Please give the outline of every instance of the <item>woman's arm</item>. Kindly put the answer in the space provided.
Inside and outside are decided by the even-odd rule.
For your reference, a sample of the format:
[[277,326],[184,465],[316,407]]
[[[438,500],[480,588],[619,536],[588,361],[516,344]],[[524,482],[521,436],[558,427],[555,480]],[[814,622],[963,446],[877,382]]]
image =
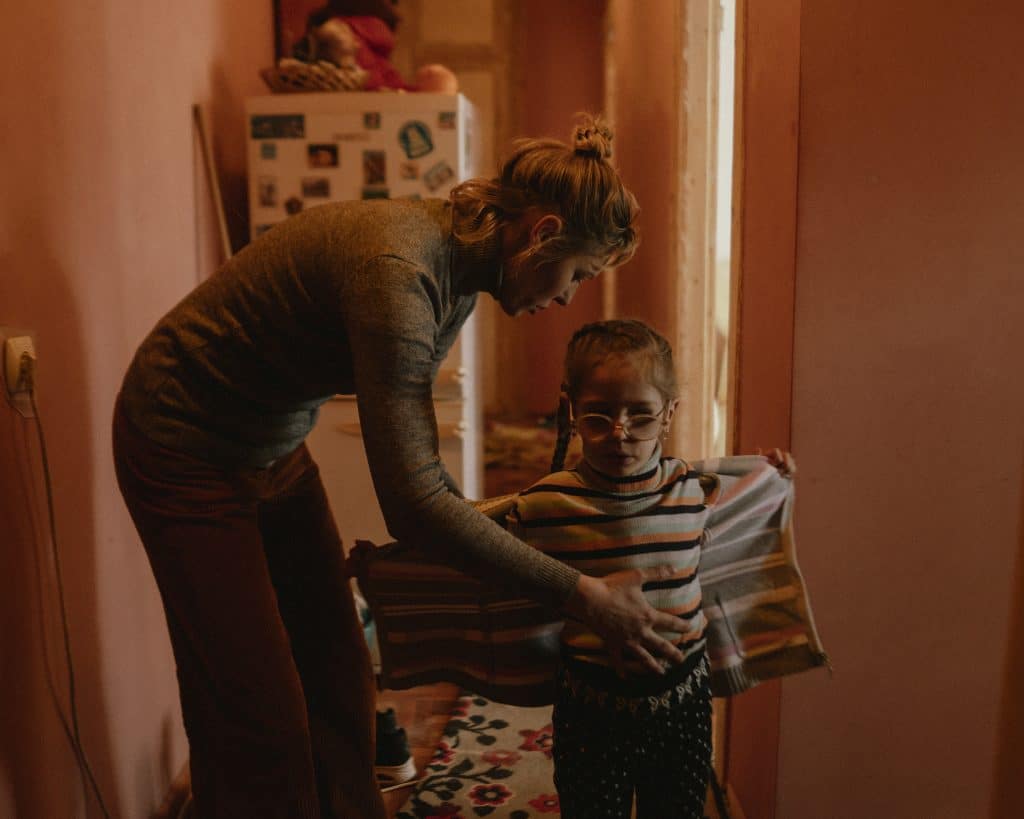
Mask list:
[[440,297],[431,278],[400,259],[380,256],[349,279],[345,320],[353,359],[361,426],[371,474],[389,532],[398,540],[411,541],[445,555],[459,566],[586,621],[615,651],[632,653],[653,668],[661,668],[651,655],[674,659],[679,652],[654,630],[686,630],[684,621],[650,608],[641,591],[642,582],[662,575],[655,570],[625,572],[602,579],[581,576],[578,571],[531,548],[453,494],[444,481],[433,409],[431,383],[437,364],[433,343],[440,318]]

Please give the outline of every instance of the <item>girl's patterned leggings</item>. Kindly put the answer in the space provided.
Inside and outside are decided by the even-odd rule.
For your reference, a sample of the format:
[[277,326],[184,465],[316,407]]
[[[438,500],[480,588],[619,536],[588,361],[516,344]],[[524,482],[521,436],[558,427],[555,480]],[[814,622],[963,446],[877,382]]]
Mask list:
[[637,804],[637,819],[702,819],[711,759],[711,698],[708,682],[708,669],[706,657],[684,682],[655,697],[621,697],[597,689],[563,672],[559,675],[558,692],[553,712],[555,780],[563,819],[629,819],[634,792]]

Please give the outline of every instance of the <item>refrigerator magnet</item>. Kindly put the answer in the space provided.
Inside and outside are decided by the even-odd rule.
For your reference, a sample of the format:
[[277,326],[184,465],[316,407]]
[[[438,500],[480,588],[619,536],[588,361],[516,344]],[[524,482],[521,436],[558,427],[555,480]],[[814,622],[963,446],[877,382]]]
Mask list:
[[441,111],[438,116],[438,128],[446,130],[451,130],[455,128],[456,120],[456,115],[454,111]]
[[364,185],[368,186],[383,185],[387,183],[386,170],[386,152],[379,150],[363,150],[363,177]]
[[399,174],[402,180],[415,180],[419,178],[419,164],[415,162],[401,162],[399,166]]
[[364,128],[371,130],[379,130],[381,126],[381,116],[380,112],[364,112],[363,119]]
[[277,148],[276,143],[270,142],[262,142],[260,146],[260,155],[261,159],[268,160],[276,159],[277,153]]
[[260,176],[257,181],[258,199],[260,207],[276,207],[278,203],[278,191],[276,178],[271,176]]
[[301,179],[301,190],[303,198],[330,198],[330,181],[325,177],[307,177]]
[[328,168],[337,167],[339,163],[338,154],[338,147],[336,144],[322,143],[311,143],[307,145],[307,158],[309,167],[314,168]]
[[389,189],[386,187],[376,186],[374,187],[364,187],[362,190],[362,199],[389,199]]
[[433,192],[453,178],[454,172],[447,162],[443,160],[434,165],[424,173],[423,178],[428,189]]
[[305,137],[305,124],[304,115],[298,114],[288,114],[278,115],[252,115],[251,120],[251,136],[255,139],[271,139],[294,138],[300,139]]
[[398,140],[408,159],[416,159],[430,153],[434,147],[430,130],[426,124],[416,119],[403,125],[398,134]]
[[302,199],[296,196],[291,196],[284,203],[284,208],[287,214],[294,215],[302,211],[304,203]]

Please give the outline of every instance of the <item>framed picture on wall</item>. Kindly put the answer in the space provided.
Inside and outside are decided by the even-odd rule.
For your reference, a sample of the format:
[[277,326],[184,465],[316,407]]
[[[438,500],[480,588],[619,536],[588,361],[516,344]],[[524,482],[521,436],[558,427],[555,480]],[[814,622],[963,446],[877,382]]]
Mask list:
[[302,38],[305,32],[307,19],[310,12],[327,4],[327,0],[273,0],[273,6],[275,33],[275,58],[291,57],[294,44]]

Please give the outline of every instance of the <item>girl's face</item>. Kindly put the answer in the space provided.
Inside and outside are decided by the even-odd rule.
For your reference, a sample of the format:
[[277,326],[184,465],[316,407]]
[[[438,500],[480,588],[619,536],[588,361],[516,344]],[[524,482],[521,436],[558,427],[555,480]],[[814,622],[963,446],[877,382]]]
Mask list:
[[637,415],[660,415],[662,423],[661,432],[667,431],[676,403],[675,399],[666,402],[659,390],[648,381],[636,365],[636,356],[630,354],[610,355],[592,367],[573,402],[573,414],[576,419],[587,413],[599,413],[610,417],[617,422],[610,433],[600,438],[593,438],[581,433],[583,457],[597,471],[613,477],[625,477],[638,472],[652,456],[657,445],[658,437],[643,441],[632,440],[620,425]]
[[581,283],[597,277],[605,268],[607,262],[601,257],[583,253],[553,261],[539,261],[523,252],[531,246],[541,242],[562,228],[561,220],[552,214],[529,217],[510,231],[504,246],[504,274],[498,299],[503,310],[507,315],[516,316],[525,313],[533,314],[548,307],[552,301],[564,306],[570,303]]

